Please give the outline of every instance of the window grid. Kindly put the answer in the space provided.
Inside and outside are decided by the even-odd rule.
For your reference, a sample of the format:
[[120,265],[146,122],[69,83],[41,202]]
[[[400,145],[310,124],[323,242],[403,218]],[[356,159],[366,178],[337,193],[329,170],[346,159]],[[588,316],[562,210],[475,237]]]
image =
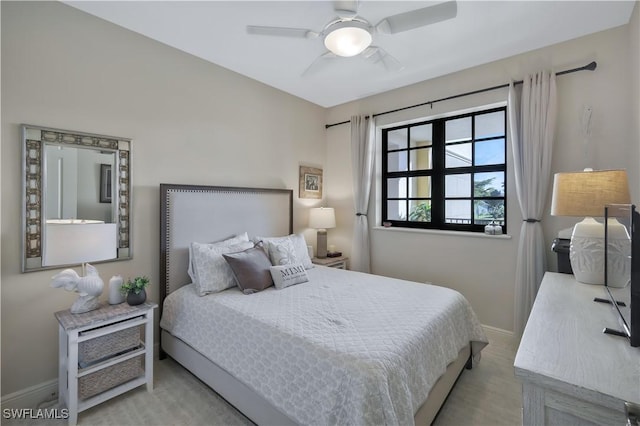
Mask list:
[[[418,228],[483,232],[486,225],[494,219],[477,215],[477,206],[484,206],[485,210],[491,209],[500,213],[495,222],[503,226],[503,231],[506,232],[507,213],[506,180],[506,106],[476,112],[383,129],[382,134],[383,163],[382,167],[383,187],[382,220],[398,227]],[[476,177],[479,173],[502,173],[501,194],[477,194],[475,190]],[[477,165],[479,142],[502,141],[502,161],[498,163]],[[471,137],[446,143],[446,123],[450,121],[471,116]],[[498,134],[486,135],[476,138],[476,123],[478,117],[502,111],[502,120]],[[471,147],[470,165],[447,167],[447,149],[469,143]],[[445,196],[445,184],[446,176],[469,175],[468,195]],[[430,143],[420,146],[411,146],[411,128],[431,124],[432,136]],[[445,207],[448,201],[468,201],[468,218],[445,218]],[[430,168],[411,170],[411,152],[431,148],[431,160]],[[431,190],[428,197],[421,193],[411,197],[410,177],[430,177]],[[407,129],[406,136],[407,140],[402,142],[402,148],[389,147],[388,133],[400,129]],[[410,219],[412,202],[416,205],[423,202],[430,203],[427,222],[423,213],[418,220]],[[388,171],[390,153],[397,153],[399,157],[404,155],[405,169],[397,171]],[[390,194],[388,186],[390,179],[403,178],[404,194]],[[398,202],[399,211],[390,216],[389,201]]]

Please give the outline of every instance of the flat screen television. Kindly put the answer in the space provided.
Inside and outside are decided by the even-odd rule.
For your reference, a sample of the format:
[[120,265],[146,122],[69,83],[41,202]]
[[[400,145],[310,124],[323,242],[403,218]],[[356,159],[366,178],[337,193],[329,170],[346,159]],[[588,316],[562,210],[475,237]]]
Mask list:
[[623,336],[629,339],[631,346],[640,347],[640,214],[632,204],[613,204],[605,207],[605,286],[610,302],[619,318],[620,330],[605,329],[606,332]]

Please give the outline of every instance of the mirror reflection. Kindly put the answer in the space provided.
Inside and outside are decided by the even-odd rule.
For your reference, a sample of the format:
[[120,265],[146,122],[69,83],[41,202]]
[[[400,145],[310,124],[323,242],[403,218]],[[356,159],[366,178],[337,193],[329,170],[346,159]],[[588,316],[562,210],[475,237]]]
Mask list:
[[102,223],[114,223],[114,213],[112,191],[114,184],[112,171],[116,164],[115,153],[81,148],[67,147],[45,144],[44,155],[46,163],[45,183],[45,217],[48,223],[73,223],[72,220],[79,221],[98,221]]
[[45,168],[43,191],[45,218],[43,257],[43,266],[69,264],[113,259],[117,257],[117,230],[113,219],[115,203],[112,196],[112,190],[115,186],[112,171],[116,165],[115,152],[101,151],[91,149],[45,144],[44,149]]
[[131,258],[129,219],[130,211],[130,140],[126,139],[23,125],[23,144],[24,200],[23,223],[24,229],[23,272],[90,262],[126,259]]

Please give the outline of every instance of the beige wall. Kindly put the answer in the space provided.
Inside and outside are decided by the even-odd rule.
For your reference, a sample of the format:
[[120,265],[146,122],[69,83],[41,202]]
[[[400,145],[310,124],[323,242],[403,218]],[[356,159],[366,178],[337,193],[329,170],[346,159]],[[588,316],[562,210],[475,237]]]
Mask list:
[[[115,273],[125,276],[150,275],[152,283],[150,299],[158,301],[159,206],[158,183],[172,183],[297,188],[298,165],[302,163],[323,167],[325,158],[324,139],[325,110],[319,107],[96,18],[57,2],[15,3],[2,1],[2,135],[1,148],[2,170],[2,301],[2,396],[57,378],[57,325],[52,313],[69,307],[76,298],[74,294],[49,287],[49,279],[56,271],[20,273],[20,123],[132,138],[133,261],[99,264],[100,275],[106,282]],[[296,231],[306,230],[306,206],[298,197],[294,198],[294,227]]]
[[[371,114],[402,107],[520,79],[527,73],[550,67],[557,71],[581,66],[593,60],[598,62],[597,70],[562,76],[557,79],[559,109],[552,172],[580,170],[588,166],[598,169],[613,168],[627,168],[636,204],[639,200],[637,113],[632,114],[633,103],[637,112],[638,92],[630,92],[629,86],[637,83],[637,36],[634,43],[636,51],[631,53],[630,41],[637,30],[637,5],[634,20],[631,24],[420,83],[332,108],[328,111],[328,123],[342,122],[354,114]],[[508,229],[512,239],[495,239],[428,233],[373,229],[371,233],[373,272],[380,274],[424,282],[428,281],[457,289],[468,298],[483,324],[507,330],[513,330],[513,308],[515,267],[521,217],[515,193],[513,170],[509,167],[507,180],[508,200]],[[338,208],[339,228],[329,231],[329,242],[341,247],[349,247],[353,228],[350,154],[349,145],[349,124],[330,128],[327,132],[328,205]],[[432,109],[424,107],[378,117],[378,123],[385,124],[485,105],[506,100],[506,89],[435,104]],[[546,216],[543,225],[548,248],[559,230],[573,225],[576,220]],[[583,108],[588,105],[593,108],[592,136],[586,140],[582,136],[579,121]],[[555,270],[555,254],[548,249],[549,269]],[[369,213],[370,221],[375,217],[376,205],[372,202]],[[635,73],[632,69],[630,56],[636,58]]]

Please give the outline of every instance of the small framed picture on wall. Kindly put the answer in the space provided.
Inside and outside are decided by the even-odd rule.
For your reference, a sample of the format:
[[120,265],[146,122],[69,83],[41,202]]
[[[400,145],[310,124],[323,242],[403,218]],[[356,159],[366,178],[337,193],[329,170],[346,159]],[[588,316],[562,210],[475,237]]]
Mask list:
[[299,171],[299,198],[305,198],[320,199],[322,198],[323,176],[323,170],[319,168],[300,166]]
[[100,164],[100,189],[99,193],[100,203],[112,203],[112,166],[109,164]]

